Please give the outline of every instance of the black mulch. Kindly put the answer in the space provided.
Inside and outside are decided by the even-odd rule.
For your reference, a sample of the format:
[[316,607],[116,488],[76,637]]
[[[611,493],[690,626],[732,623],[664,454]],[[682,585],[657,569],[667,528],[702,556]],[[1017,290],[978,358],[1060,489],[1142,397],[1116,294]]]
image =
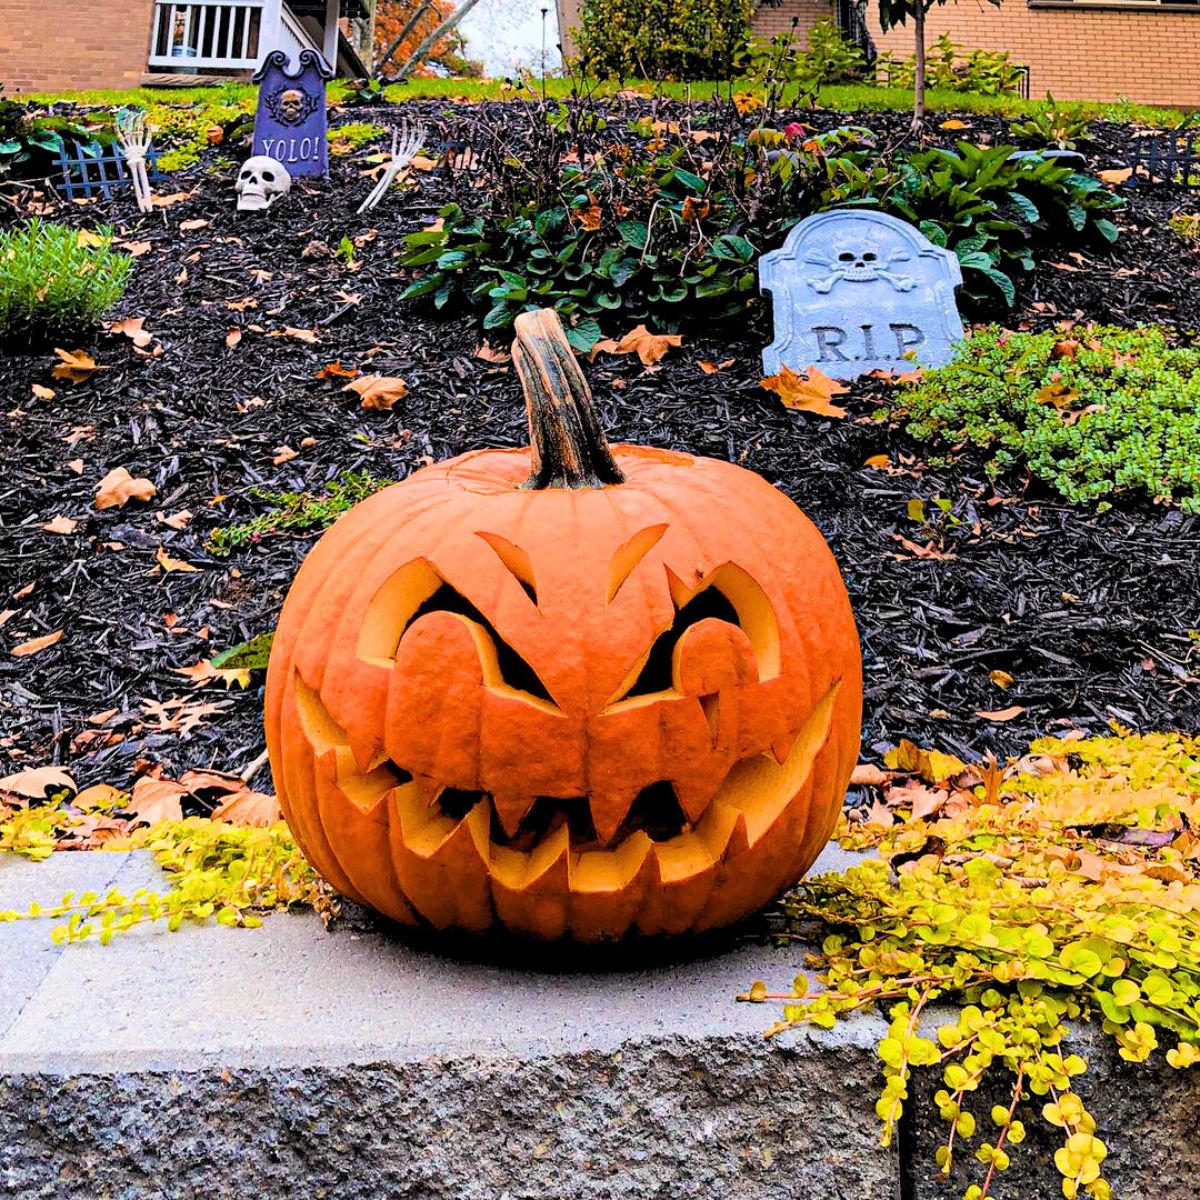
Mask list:
[[[329,183],[302,183],[285,209],[266,217],[238,217],[231,203],[232,171],[195,168],[166,184],[191,196],[143,219],[129,201],[57,208],[52,215],[87,227],[110,220],[124,241],[149,242],[118,315],[142,317],[164,353],[140,355],[125,337],[101,333],[85,344],[105,369],[81,385],[52,380],[49,350],[14,352],[0,361],[5,406],[0,524],[0,764],[69,763],[79,780],[125,784],[149,763],[240,770],[262,751],[260,678],[249,691],[197,690],[175,673],[272,627],[284,592],[312,538],[276,535],[222,560],[204,548],[213,530],[265,510],[249,489],[315,490],[350,469],[398,480],[425,462],[481,446],[524,442],[522,405],[512,371],[474,357],[481,338],[471,318],[440,319],[396,298],[405,282],[393,263],[399,235],[428,221],[448,190],[445,180],[423,174],[418,192],[390,197],[368,222],[353,213],[369,186],[355,160],[337,159]],[[846,573],[862,635],[867,679],[865,746],[877,753],[904,736],[966,755],[1019,752],[1031,737],[1073,728],[1102,732],[1112,718],[1138,728],[1200,730],[1200,652],[1190,631],[1200,626],[1200,520],[1134,501],[1104,515],[1065,504],[1018,477],[993,488],[970,453],[948,468],[927,469],[918,443],[869,419],[880,384],[857,386],[845,422],[790,413],[756,385],[768,318],[761,312],[739,329],[690,331],[653,374],[632,358],[601,356],[588,370],[611,437],[731,458],[779,483],[822,527]],[[1164,226],[1170,212],[1200,208],[1200,196],[1165,187],[1131,191],[1118,246],[1050,256],[1023,288],[1011,323],[1168,321],[1183,330],[1200,326],[1200,254],[1185,251]],[[335,361],[407,380],[410,394],[391,413],[370,412],[314,372]],[[92,504],[95,482],[117,465],[156,483],[155,501],[97,513]],[[922,538],[905,510],[912,497],[953,502],[936,539]],[[1099,129],[1091,165],[1111,166],[1130,143],[1130,130],[1108,125]],[[215,707],[192,714],[186,734],[145,704],[175,700]],[[61,629],[61,641],[35,655],[11,657],[11,647]],[[469,126],[477,110],[423,104],[426,115]],[[1003,122],[967,116],[967,137],[1003,137]],[[351,270],[329,251],[370,229]],[[158,547],[201,570],[164,573],[155,565]],[[851,117],[896,137],[903,116]],[[944,558],[915,558],[894,535],[932,545]],[[73,535],[44,532],[40,527],[59,514],[79,522]],[[1016,705],[1027,710],[1005,723],[973,715]],[[286,328],[315,331],[317,343],[271,334]],[[835,114],[796,114],[824,128],[844,121]],[[891,456],[891,472],[862,466],[876,454]],[[162,522],[185,509],[193,516],[183,530]],[[1014,677],[1007,691],[988,678],[994,670]],[[32,384],[54,387],[52,400],[34,397]],[[500,106],[484,106],[490,121],[507,120]],[[734,364],[706,375],[699,362]],[[285,445],[299,455],[274,463]]]

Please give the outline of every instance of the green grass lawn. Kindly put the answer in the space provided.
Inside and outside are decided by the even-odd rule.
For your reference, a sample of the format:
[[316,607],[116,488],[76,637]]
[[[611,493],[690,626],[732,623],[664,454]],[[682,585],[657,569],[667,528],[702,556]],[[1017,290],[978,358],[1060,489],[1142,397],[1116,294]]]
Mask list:
[[[252,110],[256,87],[248,83],[207,88],[103,90],[34,95],[22,99],[42,103],[61,101],[101,107],[137,106],[149,109],[194,106],[200,108]],[[389,85],[385,94],[389,101],[436,98],[471,101],[539,97],[543,87],[548,98],[568,99],[580,85],[572,79],[551,78],[535,85],[535,90],[512,87],[499,80],[449,79],[430,78]],[[912,91],[862,84],[826,86],[820,90],[820,107],[846,112],[904,110],[912,107]],[[930,91],[926,99],[931,112],[946,111],[1019,116],[1047,108],[1047,101],[956,92]],[[1182,112],[1119,100],[1114,102],[1056,102],[1056,107],[1094,119],[1109,119],[1170,128],[1180,124]],[[718,90],[726,95],[730,84],[709,82],[656,84],[634,81],[587,82],[583,87],[585,94],[603,96],[633,86],[651,96],[658,94],[677,99],[707,100]],[[337,82],[330,85],[330,96],[335,102],[345,95],[345,84]]]

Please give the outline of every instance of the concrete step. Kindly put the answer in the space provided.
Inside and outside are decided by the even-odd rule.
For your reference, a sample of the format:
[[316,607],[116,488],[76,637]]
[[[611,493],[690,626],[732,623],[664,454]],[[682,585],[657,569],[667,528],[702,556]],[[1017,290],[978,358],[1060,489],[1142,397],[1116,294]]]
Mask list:
[[[760,1036],[775,1010],[733,1001],[756,977],[782,988],[802,965],[802,946],[774,947],[736,937],[703,946],[703,954],[650,962],[554,950],[515,965],[456,946],[451,956],[380,926],[327,930],[313,914],[272,916],[260,930],[143,928],[108,945],[51,946],[48,921],[0,925],[0,1196],[70,1200],[260,1200],[427,1200],[602,1200],[691,1197],[757,1200],[916,1200],[950,1194],[933,1182],[932,1149],[940,1126],[927,1098],[906,1123],[900,1146],[882,1150],[873,1105],[879,1080],[873,1048],[884,1027],[874,1016],[768,1043]],[[1106,1119],[1119,1195],[1129,1200],[1184,1200],[1197,1194],[1200,1077],[1122,1063],[1085,1036],[1097,1116]],[[145,854],[59,854],[38,865],[0,855],[0,910],[56,899],[65,891],[162,885]],[[1060,1195],[1051,1157],[1055,1142],[1036,1135],[1015,1161],[1030,1160],[1006,1194],[1032,1200]],[[833,850],[824,865],[846,861]]]

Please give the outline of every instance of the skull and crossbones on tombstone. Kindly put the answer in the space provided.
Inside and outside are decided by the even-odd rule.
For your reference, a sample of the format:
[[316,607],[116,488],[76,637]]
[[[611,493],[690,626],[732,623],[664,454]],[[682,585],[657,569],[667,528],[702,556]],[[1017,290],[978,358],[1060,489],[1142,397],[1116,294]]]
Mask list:
[[805,255],[804,261],[827,269],[830,273],[823,278],[807,280],[809,286],[821,294],[829,293],[839,281],[859,283],[883,280],[900,292],[907,292],[915,287],[917,281],[913,277],[896,273],[891,269],[894,264],[909,261],[911,256],[900,246],[885,248],[880,237],[860,234],[852,238],[841,236],[834,239],[829,252],[811,251]]
[[268,98],[268,108],[277,121],[287,126],[300,126],[315,109],[316,105],[312,96],[298,88],[283,88]]

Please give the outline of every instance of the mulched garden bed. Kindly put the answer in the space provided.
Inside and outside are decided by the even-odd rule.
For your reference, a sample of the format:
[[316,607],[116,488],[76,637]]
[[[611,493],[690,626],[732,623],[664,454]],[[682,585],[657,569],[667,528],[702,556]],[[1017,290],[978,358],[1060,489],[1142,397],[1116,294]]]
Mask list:
[[[197,167],[170,177],[159,190],[191,194],[147,218],[128,199],[84,205],[52,204],[47,215],[88,227],[111,221],[123,242],[148,243],[117,316],[142,317],[161,355],[108,332],[82,344],[105,369],[78,385],[51,378],[51,350],[20,348],[0,360],[0,385],[7,400],[0,450],[6,460],[0,497],[0,610],[15,610],[0,627],[0,763],[69,763],[78,780],[127,784],[145,766],[243,768],[262,752],[260,676],[248,691],[196,688],[176,672],[272,628],[284,593],[312,537],[275,535],[221,559],[205,548],[214,530],[265,511],[250,488],[316,491],[349,470],[397,480],[426,462],[482,446],[524,444],[523,407],[511,368],[475,357],[481,338],[472,317],[437,318],[417,302],[396,302],[407,280],[394,265],[400,234],[425,224],[458,183],[428,173],[365,220],[353,213],[370,186],[357,159],[336,159],[328,183],[299,183],[286,207],[269,216],[239,216],[232,207],[232,169]],[[683,344],[648,374],[635,357],[598,356],[588,371],[611,437],[726,457],[764,474],[797,500],[828,536],[851,588],[866,660],[865,753],[877,753],[904,737],[966,755],[1019,753],[1038,734],[1127,726],[1200,731],[1200,519],[1133,501],[1104,514],[1064,504],[1020,477],[992,486],[971,452],[934,470],[919,443],[870,419],[882,386],[870,379],[855,387],[844,422],[789,412],[756,385],[769,317],[762,312],[734,329],[685,330]],[[1170,213],[1200,208],[1198,194],[1159,186],[1128,190],[1118,245],[1046,260],[1023,285],[1008,324],[1040,327],[1065,319],[1111,323],[1166,322],[1186,336],[1200,324],[1200,259],[1165,228]],[[407,380],[409,394],[390,412],[371,412],[317,371],[333,362]],[[98,513],[92,505],[94,484],[117,465],[156,483],[156,500]],[[457,106],[428,102],[406,107],[458,127],[515,120],[508,105]],[[821,129],[852,121],[899,138],[904,114],[794,114]],[[1136,131],[1098,126],[1091,166],[1112,167]],[[907,515],[912,498],[952,501],[932,540]],[[1004,139],[1004,121],[965,115],[969,129],[935,136]],[[62,640],[35,655],[11,657],[11,647],[62,629]],[[347,112],[342,121],[395,120],[395,108]],[[353,267],[333,255],[345,235],[359,240]],[[156,559],[159,549],[199,570],[163,572]],[[40,529],[58,515],[79,522],[67,536]],[[1002,722],[975,716],[1016,706],[1025,710]],[[162,520],[187,509],[193,516],[183,529]],[[882,453],[894,464],[884,471],[862,465]],[[698,364],[730,361],[719,373],[705,374]],[[36,398],[33,384],[54,388],[53,399]],[[1014,677],[1004,691],[991,672]]]

